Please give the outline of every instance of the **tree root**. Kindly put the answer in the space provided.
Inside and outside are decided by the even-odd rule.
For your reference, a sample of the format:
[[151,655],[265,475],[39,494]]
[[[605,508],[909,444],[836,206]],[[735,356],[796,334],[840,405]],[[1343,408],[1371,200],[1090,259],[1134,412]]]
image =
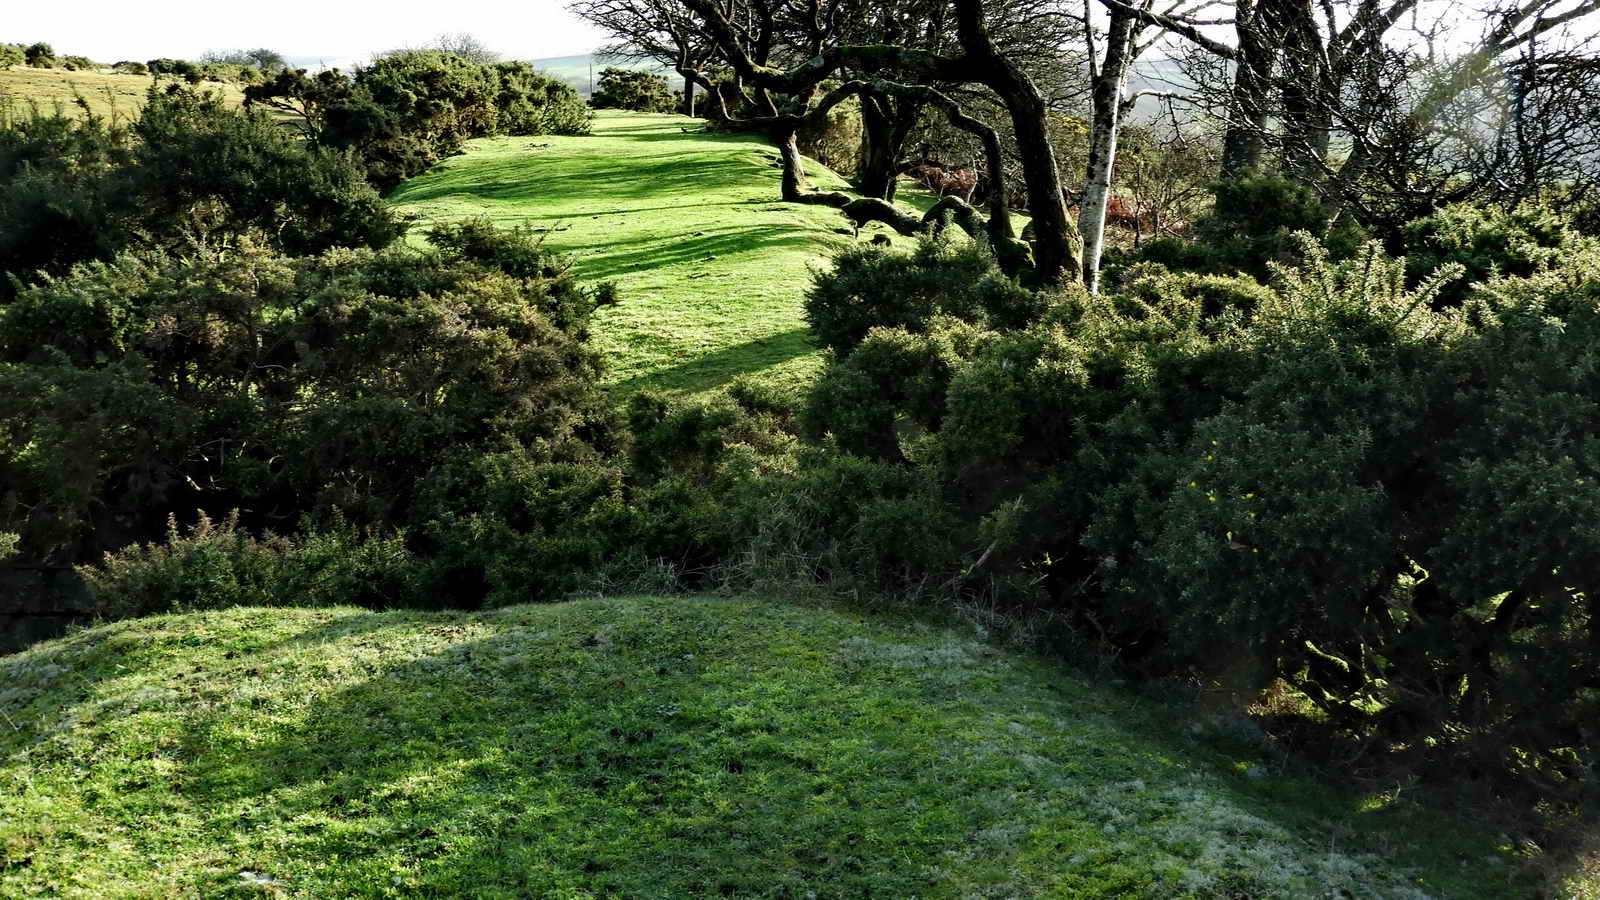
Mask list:
[[970,205],[952,195],[940,199],[920,218],[878,198],[858,198],[841,205],[841,213],[850,220],[857,231],[866,223],[875,221],[888,225],[901,235],[910,236],[926,233],[936,234],[951,223],[960,228],[971,238],[990,242],[1003,271],[1013,275],[1032,266],[1032,247],[1027,242],[1013,238],[1001,238],[997,241],[989,232],[988,221]]
[[856,201],[849,195],[839,192],[819,191],[801,192],[783,198],[785,202],[830,206],[836,208],[844,208]]

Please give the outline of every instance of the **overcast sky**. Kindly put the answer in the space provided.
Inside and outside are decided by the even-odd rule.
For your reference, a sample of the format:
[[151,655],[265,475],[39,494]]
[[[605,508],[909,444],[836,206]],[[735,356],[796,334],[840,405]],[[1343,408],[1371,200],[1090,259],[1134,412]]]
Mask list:
[[564,0],[425,0],[274,0],[264,3],[220,3],[198,0],[74,0],[70,1],[0,0],[0,41],[29,43],[45,40],[60,54],[85,55],[97,61],[142,60],[158,57],[193,58],[210,49],[267,47],[289,56],[325,56],[330,64],[364,59],[375,52],[424,43],[444,32],[468,32],[508,58],[529,59],[590,53],[604,37],[566,12]]

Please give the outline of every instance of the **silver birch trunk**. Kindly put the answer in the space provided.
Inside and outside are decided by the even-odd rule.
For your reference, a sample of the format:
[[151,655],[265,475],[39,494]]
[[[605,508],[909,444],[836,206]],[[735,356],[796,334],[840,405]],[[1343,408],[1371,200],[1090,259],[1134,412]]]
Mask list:
[[1092,88],[1093,115],[1084,186],[1080,201],[1079,228],[1083,242],[1083,277],[1085,285],[1092,295],[1099,292],[1099,270],[1104,247],[1107,214],[1120,127],[1123,93],[1132,59],[1131,49],[1135,22],[1134,16],[1113,8],[1110,12],[1105,58],[1096,75]]

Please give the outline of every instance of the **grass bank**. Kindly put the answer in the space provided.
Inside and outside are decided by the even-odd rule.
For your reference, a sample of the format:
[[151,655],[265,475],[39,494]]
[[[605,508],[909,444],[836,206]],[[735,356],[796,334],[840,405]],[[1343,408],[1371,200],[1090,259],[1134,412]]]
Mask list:
[[[597,317],[596,341],[610,359],[612,384],[620,395],[647,386],[688,393],[708,391],[745,374],[796,387],[816,373],[820,358],[805,328],[801,306],[811,267],[823,264],[839,248],[857,239],[836,209],[780,203],[775,150],[757,135],[703,133],[701,121],[679,116],[599,111],[591,137],[499,137],[471,141],[466,153],[399,187],[389,199],[424,223],[483,215],[502,225],[527,225],[543,230],[548,245],[569,254],[586,281],[616,280],[622,303]],[[809,160],[809,174],[818,187],[844,189],[844,180]],[[859,239],[889,232],[876,226]]]
[[0,894],[9,897],[253,896],[700,897],[1504,897],[1527,893],[1508,849],[1391,798],[1343,796],[1280,773],[1265,759],[1168,723],[1164,707],[975,640],[973,633],[750,598],[631,598],[512,608],[484,614],[246,609],[159,617],[104,626],[0,660]]

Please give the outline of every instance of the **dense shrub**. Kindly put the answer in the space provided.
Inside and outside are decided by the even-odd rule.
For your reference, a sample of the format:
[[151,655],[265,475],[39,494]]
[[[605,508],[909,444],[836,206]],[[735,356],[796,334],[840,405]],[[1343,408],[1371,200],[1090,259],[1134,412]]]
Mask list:
[[38,68],[47,68],[55,66],[57,61],[53,48],[47,43],[39,42],[25,47],[24,54],[26,64],[31,67]]
[[680,584],[733,583],[743,586],[824,582],[834,589],[869,596],[904,585],[950,566],[956,529],[953,514],[926,473],[905,466],[841,453],[832,444],[805,446],[796,437],[794,399],[749,383],[736,383],[721,397],[707,401],[672,401],[645,391],[630,400],[629,423],[634,439],[629,495],[638,514],[636,545],[646,559],[661,559],[679,574]]
[[119,61],[113,65],[113,69],[116,73],[142,76],[151,73],[148,67],[145,63],[134,61]]
[[844,450],[887,461],[904,461],[903,442],[912,435],[905,427],[909,424],[924,432],[937,431],[943,421],[949,381],[964,353],[970,353],[972,332],[955,319],[936,319],[928,324],[928,333],[913,332],[901,327],[875,328],[844,358],[832,358],[813,389],[804,419],[805,431],[813,438],[829,433]]
[[[817,386],[809,415],[848,452],[930,478],[944,501],[944,551],[983,546],[988,589],[1000,601],[1041,607],[1145,673],[1199,673],[1262,689],[1280,679],[1320,710],[1325,734],[1388,747],[1428,772],[1479,777],[1572,800],[1592,791],[1594,758],[1586,724],[1598,710],[1595,592],[1600,591],[1600,535],[1590,521],[1600,499],[1600,383],[1589,360],[1600,333],[1600,253],[1576,252],[1543,272],[1483,282],[1456,306],[1437,302],[1458,266],[1408,288],[1404,265],[1370,244],[1348,263],[1329,263],[1325,250],[1307,242],[1305,269],[1280,269],[1273,284],[1143,269],[1115,296],[1060,298],[1024,327],[997,330],[946,317],[908,329],[894,325],[922,303],[917,282],[897,282],[877,297],[889,325],[842,349]],[[960,556],[922,561],[909,582],[967,570]],[[858,263],[847,257],[838,277],[848,284]]]
[[922,240],[911,255],[884,252],[875,247],[862,245],[846,250],[834,260],[834,269],[816,276],[806,298],[806,318],[821,345],[838,353],[849,353],[873,327],[896,327],[922,333],[937,315],[949,315],[986,327],[1015,328],[1039,317],[1050,299],[1020,286],[997,270],[985,242],[961,240],[953,234]]
[[492,134],[579,134],[589,132],[591,113],[571,88],[541,74],[525,63],[477,64],[450,54],[428,51],[409,51],[386,56],[348,77],[334,70],[310,76],[304,71],[281,71],[273,78],[245,89],[246,105],[264,104],[302,116],[308,137],[321,147],[359,152],[373,185],[384,190],[427,169],[440,159],[457,152],[467,139]]
[[590,105],[597,109],[619,109],[646,112],[672,112],[677,104],[677,96],[669,89],[665,77],[646,71],[607,67],[601,72],[594,92],[590,99]]
[[1471,285],[1497,275],[1526,276],[1556,268],[1576,254],[1594,252],[1597,239],[1580,234],[1572,225],[1571,220],[1544,206],[1526,205],[1510,210],[1459,203],[1407,224],[1401,229],[1408,274],[1414,281],[1447,264],[1459,264],[1467,275],[1444,293],[1442,299],[1447,302],[1461,302]]
[[582,135],[590,133],[592,125],[592,113],[575,91],[565,83],[543,74],[526,62],[497,62],[490,65],[498,80],[496,103],[498,114],[495,133],[518,135]]
[[[1271,264],[1293,263],[1298,246],[1291,236],[1301,230],[1320,236],[1335,260],[1353,255],[1366,236],[1353,222],[1343,221],[1329,232],[1330,212],[1313,186],[1281,175],[1256,173],[1214,182],[1210,188],[1214,198],[1212,209],[1195,223],[1188,239],[1167,237],[1148,242],[1135,255],[1136,260],[1161,264],[1173,270],[1225,275],[1244,274],[1265,280]],[[1114,259],[1108,274],[1115,276],[1118,265]]]
[[133,136],[127,128],[94,115],[76,119],[60,113],[48,115],[37,113],[7,119],[0,127],[0,300],[10,296],[14,288],[7,277],[30,278],[35,271],[62,272],[75,261],[106,257],[131,239],[126,222],[127,197],[121,188],[121,176],[133,163]]
[[290,254],[316,253],[334,246],[383,247],[400,236],[405,227],[365,183],[359,161],[349,153],[303,146],[260,111],[243,112],[227,109],[218,96],[171,89],[155,94],[132,129],[138,139],[124,188],[138,198],[141,226],[147,231],[164,224],[168,230],[185,223],[192,241],[212,246],[252,228],[272,236],[271,245]]
[[[379,529],[405,528],[430,549],[490,552],[482,537],[466,535],[450,512],[483,512],[482,493],[495,483],[488,459],[514,467],[589,466],[620,450],[621,439],[596,388],[599,358],[583,344],[585,299],[563,268],[552,262],[537,271],[509,272],[448,249],[433,252],[338,250],[313,258],[284,258],[245,245],[232,253],[185,260],[125,255],[28,289],[0,313],[0,402],[7,425],[0,451],[4,530],[21,532],[26,556],[42,560],[80,560],[136,540],[154,539],[168,511],[241,509],[246,528],[285,531],[305,517]],[[494,257],[526,260],[541,252],[529,235],[500,235],[508,249]]]
[[163,541],[133,546],[106,557],[101,565],[79,569],[98,601],[97,614],[111,618],[245,606],[323,606],[352,604],[376,609],[441,606],[441,596],[426,591],[425,567],[407,547],[401,535],[372,536],[336,522],[330,530],[314,531],[291,538],[275,536],[255,537],[241,527],[237,513],[218,523],[201,511],[187,529],[180,529],[175,516],[169,518]]
[[58,62],[61,67],[69,71],[94,71],[98,69],[98,65],[87,57],[76,55],[72,55],[59,58]]
[[150,74],[157,76],[169,75],[194,83],[200,80],[200,70],[196,64],[188,60],[165,58],[158,58],[147,61],[146,66]]
[[21,45],[0,43],[0,70],[25,63],[26,59],[25,48]]
[[[218,98],[172,86],[152,91],[140,118],[128,129],[101,118],[35,114],[8,121],[0,130],[0,271],[27,280],[39,271],[59,274],[78,261],[107,258],[121,247],[222,248],[254,230],[275,248],[294,253],[315,253],[332,246],[383,246],[398,237],[405,227],[365,182],[360,166],[349,154],[305,147],[261,114],[228,110]],[[9,281],[0,283],[0,298],[14,291]]]

